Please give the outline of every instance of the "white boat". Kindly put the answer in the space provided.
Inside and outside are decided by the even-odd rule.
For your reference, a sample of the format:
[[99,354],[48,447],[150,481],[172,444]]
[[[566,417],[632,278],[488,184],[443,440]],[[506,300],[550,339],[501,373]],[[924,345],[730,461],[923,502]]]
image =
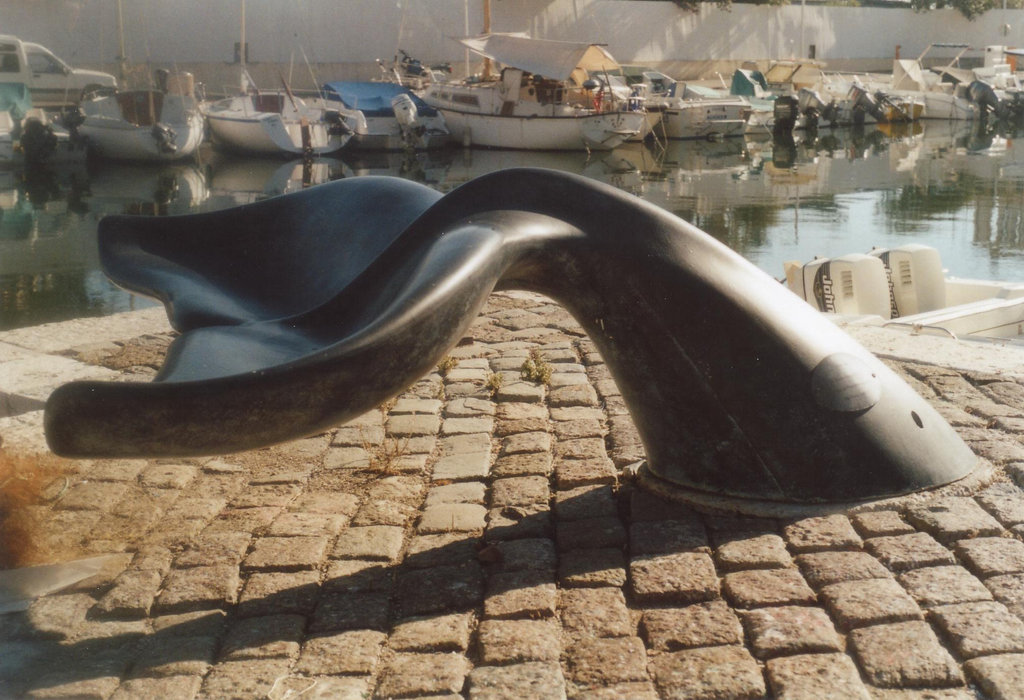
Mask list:
[[[911,95],[924,102],[923,119],[974,120],[979,115],[979,105],[970,99],[967,89],[970,80],[962,80],[966,71],[955,68],[963,54],[970,50],[970,46],[965,44],[931,44],[915,59],[894,59],[891,80],[887,89],[897,95]],[[959,50],[947,66],[926,71],[923,63],[927,54],[934,48],[955,48]]]
[[711,88],[679,82],[658,71],[643,68],[636,80],[629,81],[632,87],[644,100],[645,109],[651,113],[660,114],[661,118],[654,127],[654,134],[670,139],[692,139],[739,136],[745,132],[752,109],[749,101],[743,97],[722,94]]
[[935,333],[956,338],[982,339],[1024,343],[1024,284],[946,277],[937,249],[923,245],[910,244],[891,249],[874,249],[868,254],[850,254],[834,258],[817,258],[805,264],[785,262],[786,283],[791,290],[820,310],[916,333]]
[[185,159],[193,156],[204,139],[204,119],[194,92],[194,80],[190,73],[169,74],[165,71],[157,71],[157,86],[153,89],[116,91],[103,90],[84,97],[80,103],[81,121],[77,130],[85,139],[90,154],[105,159],[140,162],[161,162]]
[[497,75],[484,74],[459,83],[431,83],[424,95],[424,101],[441,112],[454,139],[466,145],[529,150],[610,150],[644,131],[647,119],[639,101],[623,100],[591,75],[617,70],[619,64],[601,45],[532,39],[522,35],[485,34],[458,40],[472,52],[504,66]]
[[386,82],[355,82],[337,81],[324,84],[321,91],[328,104],[335,103],[346,109],[359,113],[363,117],[355,125],[353,137],[347,147],[351,150],[376,150],[395,151],[408,149],[429,149],[441,147],[448,143],[450,135],[443,116],[409,89],[396,83]]
[[338,152],[353,136],[356,116],[339,107],[329,107],[322,103],[309,103],[294,94],[288,88],[272,91],[259,91],[243,71],[243,94],[225,98],[205,105],[205,114],[214,142],[231,151],[249,155],[316,156]]

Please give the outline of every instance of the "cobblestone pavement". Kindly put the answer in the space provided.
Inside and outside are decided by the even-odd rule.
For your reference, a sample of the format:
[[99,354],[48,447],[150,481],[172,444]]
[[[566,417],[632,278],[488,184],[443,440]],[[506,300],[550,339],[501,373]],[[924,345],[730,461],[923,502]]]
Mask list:
[[[592,344],[562,308],[535,294],[496,293],[450,361],[395,400],[323,435],[264,450],[199,460],[80,461],[51,504],[38,507],[52,549],[84,555],[116,553],[102,574],[35,601],[27,611],[0,616],[0,696],[39,698],[637,698],[881,698],[1024,698],[1024,379],[901,361],[892,366],[935,404],[978,454],[998,467],[996,481],[971,495],[918,500],[902,507],[790,519],[710,515],[654,497],[629,477],[644,452],[618,391]],[[157,333],[130,344],[102,343],[62,354],[144,380],[169,335]],[[521,366],[535,348],[552,369],[547,385],[522,379]],[[37,410],[17,417],[31,425]]]

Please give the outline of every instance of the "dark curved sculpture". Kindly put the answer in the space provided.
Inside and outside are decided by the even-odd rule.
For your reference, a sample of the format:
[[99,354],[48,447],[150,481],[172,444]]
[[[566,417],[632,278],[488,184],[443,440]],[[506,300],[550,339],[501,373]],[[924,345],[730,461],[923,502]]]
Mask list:
[[622,392],[645,446],[651,471],[668,482],[708,494],[794,503],[851,502],[901,494],[957,481],[971,472],[977,459],[931,406],[878,360],[782,285],[703,232],[665,211],[618,190],[581,177],[546,170],[515,169],[483,176],[444,196],[405,180],[366,177],[340,181],[228,211],[172,218],[107,217],[100,224],[101,261],[115,283],[162,299],[174,327],[182,332],[153,383],[76,382],[60,387],[48,400],[44,422],[52,450],[66,456],[179,456],[231,452],[303,436],[343,422],[377,405],[427,373],[462,336],[494,288],[530,289],[563,303],[595,341]]

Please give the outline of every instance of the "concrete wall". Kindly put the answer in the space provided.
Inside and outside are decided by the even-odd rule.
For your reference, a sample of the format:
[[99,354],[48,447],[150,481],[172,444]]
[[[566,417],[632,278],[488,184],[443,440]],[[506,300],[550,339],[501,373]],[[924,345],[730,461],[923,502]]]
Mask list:
[[[697,13],[686,13],[671,3],[642,0],[492,0],[493,31],[525,31],[538,38],[605,42],[621,62],[654,64],[681,78],[706,77],[733,69],[742,62],[805,55],[814,44],[817,57],[836,70],[888,70],[897,44],[905,58],[918,55],[930,42],[967,42],[979,48],[993,43],[1024,47],[1024,11],[990,11],[972,23],[951,9],[919,14],[903,9],[736,5],[727,13],[708,3]],[[448,37],[478,32],[482,25],[481,0],[247,0],[246,33],[254,77],[260,82],[278,82],[282,72],[299,88],[313,85],[302,52],[313,66],[317,80],[376,77],[375,58],[390,59],[399,47],[426,61],[452,61],[461,75],[466,53]],[[237,67],[232,66],[235,42],[240,39],[242,0],[122,0],[128,56],[133,62],[190,69],[212,88],[237,84]],[[113,68],[118,54],[116,4],[113,0],[4,0],[0,5],[0,31],[42,43],[76,66]]]

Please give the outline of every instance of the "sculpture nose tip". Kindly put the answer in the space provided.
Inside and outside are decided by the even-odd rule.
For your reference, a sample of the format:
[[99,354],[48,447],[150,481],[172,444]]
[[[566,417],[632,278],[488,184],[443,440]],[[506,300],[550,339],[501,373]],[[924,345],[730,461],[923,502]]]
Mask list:
[[881,398],[881,382],[868,365],[852,353],[838,352],[828,356],[819,363],[812,372],[811,379],[812,395],[819,406],[832,411],[848,413],[864,411],[875,405]]

